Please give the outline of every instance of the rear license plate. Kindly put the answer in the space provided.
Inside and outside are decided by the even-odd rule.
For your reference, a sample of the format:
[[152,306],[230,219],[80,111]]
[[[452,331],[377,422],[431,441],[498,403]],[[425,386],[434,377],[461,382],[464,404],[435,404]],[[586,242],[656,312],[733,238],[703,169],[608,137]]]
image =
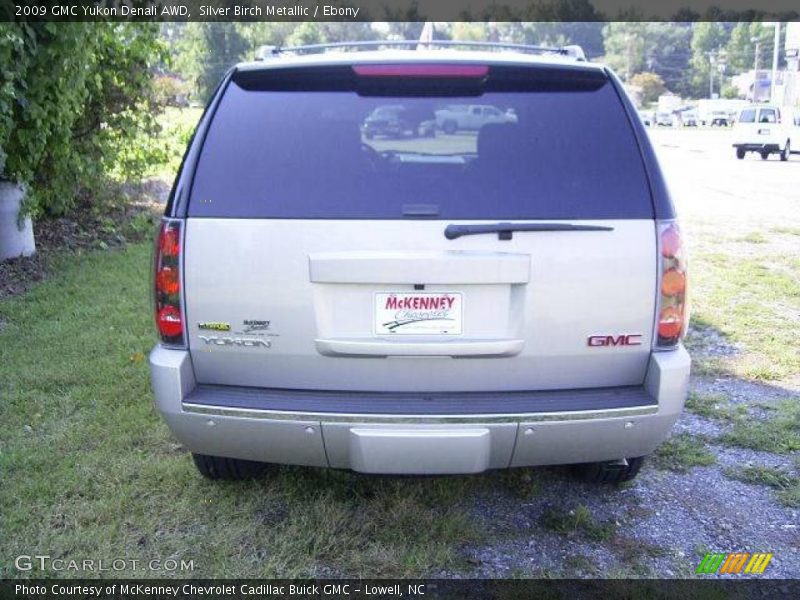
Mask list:
[[375,294],[374,326],[376,335],[400,334],[415,335],[458,335],[462,334],[463,312],[462,293],[430,293],[382,292]]
[[770,134],[770,130],[768,129],[759,129],[758,132],[759,135],[768,135]]

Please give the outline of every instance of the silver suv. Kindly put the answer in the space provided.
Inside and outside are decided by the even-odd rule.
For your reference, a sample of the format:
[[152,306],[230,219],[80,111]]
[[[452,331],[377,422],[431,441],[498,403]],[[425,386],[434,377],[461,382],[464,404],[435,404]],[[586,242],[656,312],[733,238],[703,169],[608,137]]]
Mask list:
[[[554,52],[499,52],[484,48],[305,53],[302,49],[282,52],[266,61],[235,66],[221,82],[190,143],[166,209],[155,256],[155,314],[160,340],[149,357],[156,405],[177,439],[192,452],[198,469],[210,478],[241,478],[260,471],[265,463],[296,464],[389,474],[447,474],[536,465],[571,464],[588,480],[615,482],[633,478],[645,457],[668,435],[684,404],[691,359],[681,343],[687,321],[685,252],[669,194],[644,127],[619,81],[609,69]],[[390,104],[428,115],[460,103],[498,106],[518,118],[449,136],[366,139],[361,125],[378,107]]]

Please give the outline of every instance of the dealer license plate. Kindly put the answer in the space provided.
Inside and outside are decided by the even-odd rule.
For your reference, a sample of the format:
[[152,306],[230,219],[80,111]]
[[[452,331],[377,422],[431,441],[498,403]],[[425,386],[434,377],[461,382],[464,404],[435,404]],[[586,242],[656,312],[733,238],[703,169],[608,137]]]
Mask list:
[[458,335],[462,334],[463,316],[462,293],[431,293],[381,292],[375,294],[374,326],[376,335]]

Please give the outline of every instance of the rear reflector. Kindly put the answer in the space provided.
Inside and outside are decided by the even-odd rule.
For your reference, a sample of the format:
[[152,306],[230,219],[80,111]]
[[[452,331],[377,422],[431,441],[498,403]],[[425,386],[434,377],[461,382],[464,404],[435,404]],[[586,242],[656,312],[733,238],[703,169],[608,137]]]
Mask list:
[[658,324],[658,334],[659,340],[664,340],[676,338],[680,336],[683,326],[683,316],[681,310],[675,307],[667,307],[661,311]]
[[677,347],[684,335],[688,324],[687,291],[687,261],[680,231],[677,223],[671,221],[658,223],[659,267],[659,298],[656,334],[656,349],[669,349]]
[[181,243],[182,221],[164,218],[162,221],[155,247],[154,266],[154,307],[156,326],[162,343],[174,346],[184,346],[184,323],[182,317],[181,268]]
[[454,78],[482,78],[488,74],[488,65],[422,64],[377,64],[375,65],[354,65],[353,69],[356,74],[362,77],[431,77]]

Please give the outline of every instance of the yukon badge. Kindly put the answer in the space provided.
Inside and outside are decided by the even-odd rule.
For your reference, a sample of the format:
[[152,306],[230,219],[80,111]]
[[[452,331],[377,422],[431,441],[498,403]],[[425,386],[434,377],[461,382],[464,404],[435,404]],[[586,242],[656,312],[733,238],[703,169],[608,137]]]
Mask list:
[[206,345],[230,346],[253,347],[259,347],[270,348],[272,343],[268,340],[250,338],[210,336],[199,335],[199,339],[205,342]]

